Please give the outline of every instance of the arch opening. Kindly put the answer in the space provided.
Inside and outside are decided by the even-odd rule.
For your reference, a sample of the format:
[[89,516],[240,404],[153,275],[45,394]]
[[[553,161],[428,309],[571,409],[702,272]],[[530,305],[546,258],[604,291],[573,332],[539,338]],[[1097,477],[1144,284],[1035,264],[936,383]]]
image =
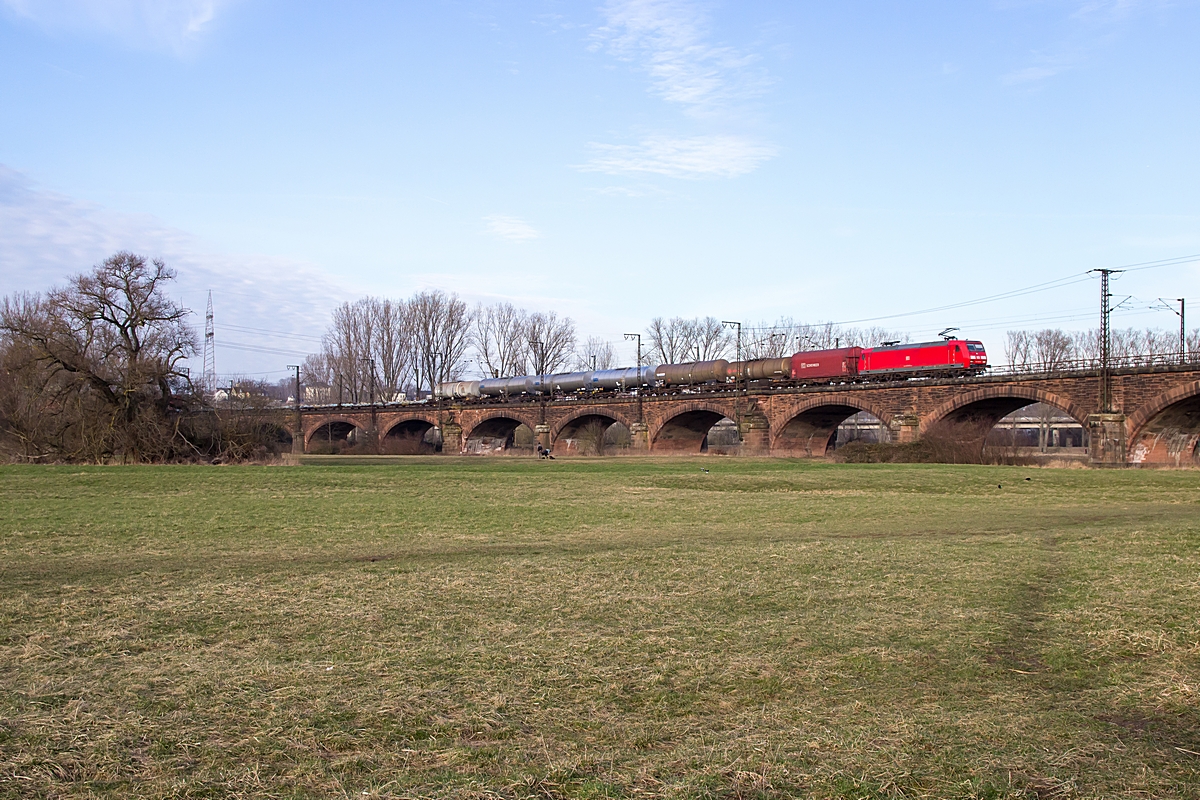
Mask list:
[[407,455],[433,454],[442,451],[442,440],[440,428],[429,422],[421,419],[413,419],[400,422],[389,429],[381,444],[381,452],[388,454]]
[[[876,439],[886,436],[890,433],[885,425],[877,417],[854,406],[838,404],[831,404],[808,409],[791,418],[781,429],[775,438],[773,449],[782,454],[807,457],[819,457],[827,455],[837,447],[858,439],[865,439],[869,430]],[[855,420],[843,436],[842,427],[851,420]]]
[[307,452],[313,454],[341,454],[356,448],[360,449],[367,443],[367,432],[351,423],[340,420],[334,420],[323,424],[313,431],[309,438]]
[[702,409],[680,413],[665,422],[658,431],[651,446],[652,451],[672,453],[698,453],[733,454],[740,451],[741,439],[735,422],[718,412]]
[[1076,456],[1085,457],[1087,452],[1087,433],[1085,427],[1069,413],[1048,403],[1038,402],[1022,406],[997,420],[986,436],[984,450],[1015,450],[1022,454],[1033,456]]
[[931,424],[921,437],[931,460],[952,463],[1028,463],[1039,460],[1062,459],[1087,460],[1087,434],[1082,422],[1069,411],[1049,402],[1025,396],[998,396],[979,399],[956,408]]
[[562,426],[554,440],[553,449],[556,454],[604,455],[623,448],[628,449],[631,439],[629,429],[613,417],[603,414],[583,414]]
[[629,427],[619,421],[617,421],[608,427],[605,433],[605,451],[609,453],[628,452],[632,447],[632,433]]
[[1134,464],[1179,466],[1190,465],[1200,465],[1200,392],[1167,406],[1134,433],[1135,439],[1129,443],[1129,462]]
[[534,446],[534,436],[532,430],[518,420],[506,417],[494,417],[478,424],[467,436],[465,446],[465,453],[485,455],[502,453],[509,450],[532,450]]
[[836,450],[853,443],[866,445],[891,443],[892,439],[891,430],[883,421],[869,411],[861,410],[841,422],[836,429],[836,433],[831,443],[831,449]]

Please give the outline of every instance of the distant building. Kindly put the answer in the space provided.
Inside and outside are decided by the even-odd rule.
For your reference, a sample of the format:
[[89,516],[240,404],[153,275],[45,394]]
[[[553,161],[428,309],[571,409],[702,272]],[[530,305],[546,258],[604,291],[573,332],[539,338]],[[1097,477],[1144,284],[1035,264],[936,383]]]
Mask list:
[[1037,448],[1043,452],[1050,449],[1087,447],[1084,427],[1074,418],[1057,408],[1043,403],[1035,403],[1013,412],[1000,420],[993,430],[991,439],[1010,446]]
[[[337,402],[336,392],[333,387],[326,385],[307,385],[303,387],[304,399],[304,403],[310,405],[323,405],[332,404]],[[290,397],[289,402],[294,401]]]

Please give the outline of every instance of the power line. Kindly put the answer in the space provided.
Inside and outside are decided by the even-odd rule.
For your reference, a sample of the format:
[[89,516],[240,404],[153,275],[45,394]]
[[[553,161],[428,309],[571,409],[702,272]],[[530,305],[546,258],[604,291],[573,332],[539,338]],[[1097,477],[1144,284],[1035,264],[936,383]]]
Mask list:
[[1111,269],[1112,272],[1128,272],[1159,268],[1167,266],[1173,266],[1191,262],[1200,261],[1200,254],[1192,254],[1194,255],[1183,256],[1155,261],[1137,263],[1116,267]]
[[291,370],[282,369],[280,370],[275,370],[256,372],[235,372],[221,373],[218,377],[225,379],[246,377],[263,376],[270,376],[286,374],[291,374]]
[[274,355],[279,355],[297,357],[303,358],[311,354],[297,351],[274,348],[268,348],[249,345],[233,342],[223,342],[222,343],[223,347],[246,352],[255,352]]
[[[1092,273],[1101,270],[1090,270],[1045,282],[975,299],[914,311],[864,318],[828,322],[819,324],[846,325],[880,321],[921,315],[969,307],[1063,288],[1090,281]],[[1141,262],[1111,269],[1110,273],[1141,271],[1185,264],[1200,261],[1200,253],[1155,261]],[[783,326],[763,326],[748,329],[759,332],[779,329]]]
[[265,329],[237,325],[227,323],[223,327],[243,332],[272,335],[284,338],[309,340],[319,342],[323,341],[322,337]]
[[989,303],[1062,288],[1089,281],[1086,272],[1065,278],[994,295],[967,301],[915,311],[867,318],[839,321],[832,323],[840,325],[870,322],[935,313]]

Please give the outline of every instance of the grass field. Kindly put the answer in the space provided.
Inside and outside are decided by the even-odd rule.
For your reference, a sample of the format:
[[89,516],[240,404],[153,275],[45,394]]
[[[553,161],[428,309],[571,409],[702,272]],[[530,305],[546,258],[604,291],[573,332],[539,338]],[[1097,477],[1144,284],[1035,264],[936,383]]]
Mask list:
[[720,458],[571,460],[416,458],[378,466],[0,468],[0,797],[409,797],[1200,797],[1200,472],[1055,470],[921,465],[849,465]]

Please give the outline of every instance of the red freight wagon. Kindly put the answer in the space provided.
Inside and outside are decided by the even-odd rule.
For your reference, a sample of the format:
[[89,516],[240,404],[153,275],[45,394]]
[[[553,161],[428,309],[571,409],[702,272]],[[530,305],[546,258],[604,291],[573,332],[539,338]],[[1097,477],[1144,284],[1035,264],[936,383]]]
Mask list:
[[986,352],[980,342],[952,339],[937,342],[897,345],[863,349],[859,369],[860,374],[892,373],[936,373],[983,369],[987,364]]
[[793,380],[828,380],[838,378],[852,379],[859,373],[860,356],[864,350],[859,347],[797,352],[791,357],[791,376]]

